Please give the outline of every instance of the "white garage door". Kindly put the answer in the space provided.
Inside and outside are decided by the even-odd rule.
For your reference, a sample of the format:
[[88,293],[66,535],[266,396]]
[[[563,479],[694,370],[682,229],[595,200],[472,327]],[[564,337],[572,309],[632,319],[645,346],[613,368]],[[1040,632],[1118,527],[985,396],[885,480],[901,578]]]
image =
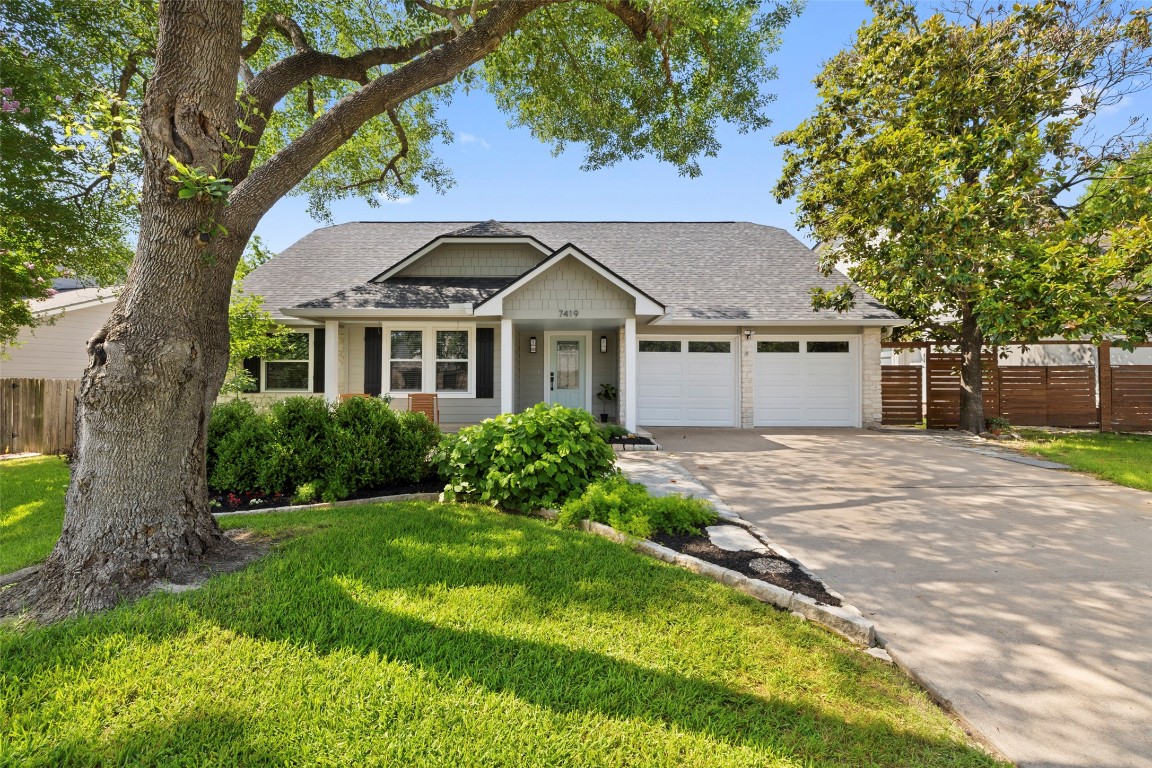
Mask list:
[[736,426],[738,402],[736,340],[731,337],[682,339],[664,338],[639,338],[637,373],[637,417],[640,424],[646,426]]
[[754,377],[754,425],[759,426],[860,426],[858,349],[859,337],[782,337],[756,340]]

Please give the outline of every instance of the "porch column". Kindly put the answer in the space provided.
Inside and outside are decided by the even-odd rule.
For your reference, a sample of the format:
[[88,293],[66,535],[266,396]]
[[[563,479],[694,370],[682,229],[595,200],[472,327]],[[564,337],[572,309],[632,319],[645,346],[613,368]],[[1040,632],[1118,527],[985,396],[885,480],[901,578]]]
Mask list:
[[625,409],[624,416],[624,427],[630,431],[634,431],[637,427],[637,372],[636,361],[637,349],[636,326],[635,318],[625,318],[623,351],[625,373],[623,387],[625,395],[624,402]]
[[514,409],[514,365],[515,345],[512,320],[504,317],[501,321],[500,354],[500,379],[501,383],[500,394],[501,413],[511,413]]
[[330,403],[336,403],[339,399],[339,320],[325,320],[324,374],[324,387],[325,399]]

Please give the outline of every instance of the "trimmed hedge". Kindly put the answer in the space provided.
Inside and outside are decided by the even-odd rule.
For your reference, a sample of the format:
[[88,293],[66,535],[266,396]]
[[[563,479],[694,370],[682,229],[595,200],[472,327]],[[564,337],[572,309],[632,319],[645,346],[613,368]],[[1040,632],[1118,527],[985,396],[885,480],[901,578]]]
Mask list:
[[274,403],[268,412],[257,411],[249,402],[237,400],[215,406],[209,422],[207,451],[209,488],[218,492],[294,493],[306,486],[306,495],[316,495],[326,501],[342,499],[362,489],[416,484],[431,476],[430,455],[442,438],[439,429],[423,414],[392,411],[385,400],[370,398],[351,398],[333,408],[320,398],[292,397]]
[[522,413],[502,415],[460,430],[458,434],[445,440],[436,460],[441,475],[447,482],[444,493],[446,499],[478,502],[516,511],[559,506],[572,496],[580,494],[592,482],[614,472],[615,458],[613,450],[605,441],[591,414],[584,410],[540,403]]

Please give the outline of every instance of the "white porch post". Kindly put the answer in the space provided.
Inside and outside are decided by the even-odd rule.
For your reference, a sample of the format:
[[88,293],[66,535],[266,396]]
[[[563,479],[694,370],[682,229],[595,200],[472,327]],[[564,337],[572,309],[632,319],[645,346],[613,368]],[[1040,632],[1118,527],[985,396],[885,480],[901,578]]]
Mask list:
[[512,320],[504,317],[501,321],[501,332],[500,379],[501,383],[500,394],[501,413],[511,413],[514,409],[514,362],[515,346]]
[[325,320],[324,378],[324,387],[325,399],[331,404],[339,401],[339,344],[340,340],[338,320]]
[[637,372],[636,361],[637,349],[636,326],[635,318],[625,318],[624,347],[622,351],[625,363],[625,375],[624,386],[625,400],[624,427],[630,431],[634,431],[637,427]]

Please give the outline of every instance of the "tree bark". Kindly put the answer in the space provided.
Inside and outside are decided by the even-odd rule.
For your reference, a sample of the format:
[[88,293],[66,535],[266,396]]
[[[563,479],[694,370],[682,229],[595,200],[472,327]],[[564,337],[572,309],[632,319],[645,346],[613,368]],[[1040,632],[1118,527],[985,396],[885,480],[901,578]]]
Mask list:
[[145,161],[138,249],[117,305],[104,326],[88,343],[89,359],[77,401],[76,447],[62,536],[25,595],[11,595],[42,618],[101,609],[150,590],[159,582],[187,583],[234,546],[222,534],[209,510],[205,474],[205,443],[208,416],[226,372],[228,353],[227,303],[233,273],[251,231],[235,231],[202,242],[201,231],[211,232],[222,205],[210,200],[177,198],[169,154],[190,166],[219,171],[225,133],[232,133],[236,120],[235,92],[242,9],[240,0],[174,0],[162,3],[156,64],[141,111],[142,148]]
[[975,434],[980,434],[986,431],[983,397],[983,376],[982,359],[983,335],[977,323],[976,313],[970,304],[964,304],[961,310],[960,347],[961,358],[960,381],[960,428]]

